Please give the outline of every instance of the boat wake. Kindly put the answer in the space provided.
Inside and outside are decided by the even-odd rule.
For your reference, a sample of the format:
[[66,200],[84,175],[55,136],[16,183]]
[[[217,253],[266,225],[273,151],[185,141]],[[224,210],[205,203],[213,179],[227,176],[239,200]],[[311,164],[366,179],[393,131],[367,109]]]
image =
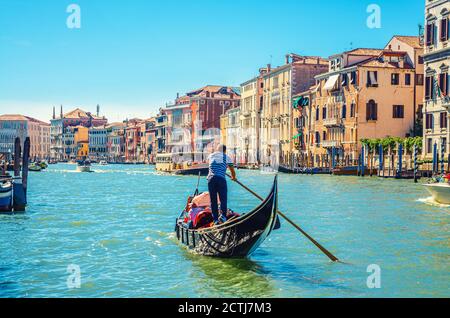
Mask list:
[[441,204],[441,203],[435,201],[432,196],[425,198],[421,198],[416,201],[422,203],[429,205],[442,208],[446,208],[450,207],[450,205],[445,204]]

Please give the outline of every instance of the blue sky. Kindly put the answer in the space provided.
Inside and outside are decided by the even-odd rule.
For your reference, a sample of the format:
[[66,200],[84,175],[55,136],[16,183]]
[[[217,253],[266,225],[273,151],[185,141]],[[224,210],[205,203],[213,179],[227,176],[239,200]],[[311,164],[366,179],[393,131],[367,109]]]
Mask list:
[[[275,66],[283,64],[286,53],[327,56],[352,48],[361,47],[383,47],[394,34],[417,35],[419,23],[424,24],[424,0],[317,0],[313,1],[299,0],[274,1],[258,0],[169,0],[163,1],[141,0],[0,0],[0,113],[20,113],[46,120],[51,116],[52,107],[63,104],[66,111],[77,106],[92,112],[97,104],[101,105],[102,111],[112,122],[127,117],[149,117],[168,101],[173,100],[177,92],[184,93],[207,84],[236,86],[254,76],[259,68],[271,62]],[[368,5],[374,3],[381,7],[382,28],[370,30],[366,25]],[[81,29],[68,29],[66,7],[74,2],[81,7]]]

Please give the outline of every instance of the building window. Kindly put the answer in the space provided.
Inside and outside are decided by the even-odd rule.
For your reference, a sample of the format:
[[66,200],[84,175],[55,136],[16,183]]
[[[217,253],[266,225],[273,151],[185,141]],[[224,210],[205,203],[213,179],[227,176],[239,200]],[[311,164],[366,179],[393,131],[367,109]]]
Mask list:
[[442,19],[440,25],[440,39],[443,43],[444,42],[448,41],[449,37],[448,38],[449,25],[449,21],[448,17],[446,17]]
[[430,130],[433,129],[434,119],[433,114],[426,114],[426,129]]
[[316,121],[320,120],[319,119],[320,110],[318,106],[316,109]]
[[322,114],[322,118],[324,121],[327,117],[327,108],[325,107],[323,107]]
[[393,108],[393,118],[398,119],[404,118],[404,105],[394,105]]
[[422,74],[416,74],[416,85],[419,86],[423,86],[424,84],[424,75]]
[[405,84],[406,86],[410,86],[411,84],[411,74],[405,74]]
[[342,83],[341,81],[342,87],[346,87],[348,84],[348,76],[347,74],[343,74],[341,75],[342,79]]
[[342,107],[342,118],[345,119],[346,117],[346,113],[347,113],[346,109],[346,105],[345,103]]
[[376,71],[368,71],[367,74],[367,86],[370,87],[377,87],[378,85],[378,72]]
[[317,145],[320,144],[320,134],[321,133],[317,132],[315,134],[316,143]]
[[349,82],[353,85],[356,85],[356,81],[357,75],[356,71],[352,71],[354,72],[351,72],[351,82]]
[[417,117],[419,119],[423,119],[423,106],[421,103],[419,106],[418,104]]
[[435,36],[436,32],[435,33],[436,27],[434,22],[432,23],[428,23],[426,27],[426,44],[427,46],[431,46],[436,44],[435,40]]
[[353,102],[351,105],[350,113],[350,117],[353,118],[356,116],[356,106]]
[[448,74],[446,73],[441,73],[439,76],[439,87],[442,95],[446,96],[448,93]]
[[426,149],[428,154],[432,153],[433,147],[432,142],[432,138],[428,138],[427,140],[427,144]]
[[322,140],[325,141],[327,140],[327,136],[326,131],[323,131],[323,136]]
[[447,112],[441,112],[440,115],[440,128],[443,129],[447,129]]
[[418,59],[418,64],[423,65],[424,63],[424,57],[423,56],[419,56]]
[[393,73],[391,76],[391,85],[399,85],[399,77],[400,77],[398,73]]
[[427,76],[425,80],[425,98],[426,100],[430,100],[433,98],[434,94],[434,80],[433,76]]
[[371,100],[367,103],[366,108],[366,120],[369,121],[376,121],[377,119],[377,105],[374,100]]

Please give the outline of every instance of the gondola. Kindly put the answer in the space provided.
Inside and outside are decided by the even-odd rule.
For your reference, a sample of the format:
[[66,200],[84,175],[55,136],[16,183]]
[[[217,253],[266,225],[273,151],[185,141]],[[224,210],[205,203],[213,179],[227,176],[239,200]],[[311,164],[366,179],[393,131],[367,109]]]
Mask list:
[[178,240],[193,252],[200,255],[224,258],[241,258],[249,256],[252,253],[260,246],[273,230],[279,227],[279,222],[277,214],[278,192],[277,176],[275,179],[271,192],[261,205],[252,211],[215,227],[197,230],[191,230],[187,228],[181,217],[176,220],[175,232]]

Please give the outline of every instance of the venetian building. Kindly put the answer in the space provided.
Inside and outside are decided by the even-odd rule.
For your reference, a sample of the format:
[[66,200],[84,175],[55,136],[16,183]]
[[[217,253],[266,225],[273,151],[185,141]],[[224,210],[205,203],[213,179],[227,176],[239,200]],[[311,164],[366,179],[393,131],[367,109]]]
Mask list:
[[440,154],[442,148],[447,158],[449,153],[450,131],[448,128],[448,121],[450,105],[449,88],[449,75],[450,57],[449,34],[450,1],[446,0],[426,0],[425,15],[425,53],[424,57],[425,65],[425,85],[424,118],[424,140],[423,155],[428,158],[433,157],[433,150],[436,144]]
[[413,135],[417,111],[420,107],[420,91],[423,86],[423,67],[421,63],[420,37],[413,37],[395,36],[385,49],[373,49],[359,48],[339,54],[330,57],[329,72],[316,77],[318,84],[314,104],[310,106],[314,122],[314,131],[308,131],[308,146],[314,157],[314,165],[321,167],[332,167],[332,165],[353,165],[357,164],[361,148],[361,139],[385,138],[389,136],[404,137]]
[[306,90],[314,84],[314,77],[327,71],[328,67],[325,59],[319,57],[301,56],[294,54],[290,54],[286,56],[286,64],[273,70],[269,64],[267,72],[263,77],[263,104],[261,112],[261,127],[260,134],[261,160],[263,164],[275,166],[288,163],[292,154],[292,145],[291,140],[293,135],[292,118],[292,100],[293,96]]

